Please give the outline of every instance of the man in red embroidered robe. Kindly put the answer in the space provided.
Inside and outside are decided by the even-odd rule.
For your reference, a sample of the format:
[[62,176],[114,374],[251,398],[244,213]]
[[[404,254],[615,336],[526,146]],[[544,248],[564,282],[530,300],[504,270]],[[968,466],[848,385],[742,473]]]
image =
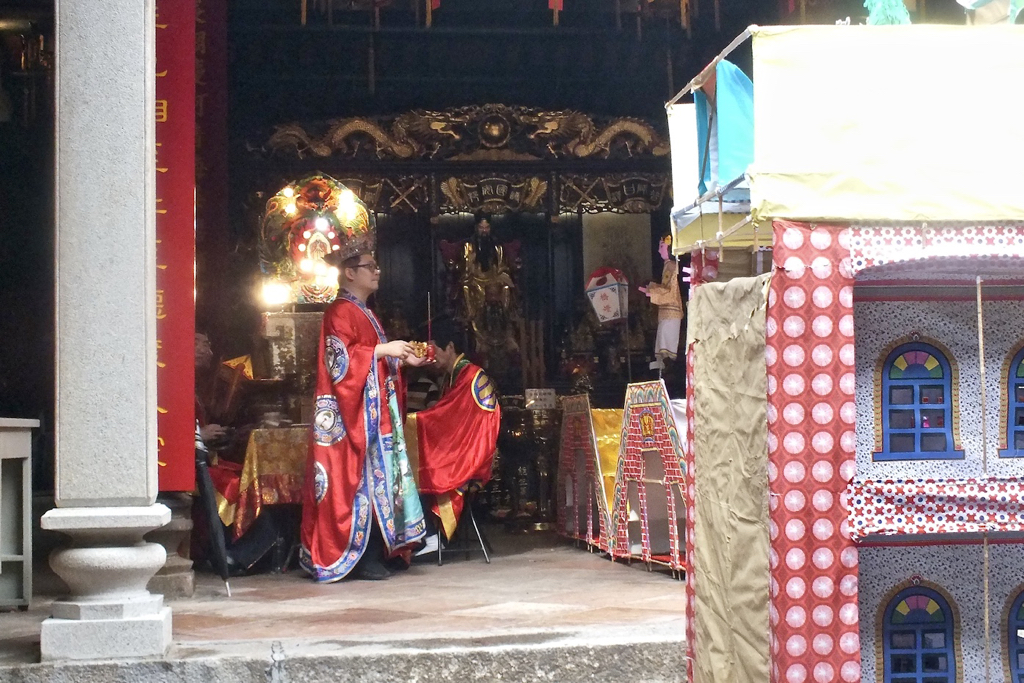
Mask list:
[[366,306],[366,298],[378,289],[379,269],[371,253],[365,252],[345,259],[340,270],[344,289],[325,312],[319,348],[311,451],[305,477],[300,563],[318,582],[338,581],[353,572],[362,579],[384,579],[390,574],[383,561],[397,556],[408,560],[412,546],[420,544],[425,534],[425,523],[404,441],[399,397],[403,389],[399,372],[401,362],[422,366],[425,360],[416,358],[408,341],[387,341],[378,319]]
[[[439,518],[446,538],[451,539],[462,511],[465,493],[471,483],[485,484],[489,479],[500,425],[500,411],[494,384],[479,366],[474,365],[455,350],[452,331],[440,324],[434,331],[435,356],[438,371],[443,372],[442,396],[434,406],[419,412],[406,425],[407,435],[415,425],[415,451],[411,458],[418,463],[418,486],[421,494],[434,497],[432,509]],[[431,537],[427,550],[436,548]]]

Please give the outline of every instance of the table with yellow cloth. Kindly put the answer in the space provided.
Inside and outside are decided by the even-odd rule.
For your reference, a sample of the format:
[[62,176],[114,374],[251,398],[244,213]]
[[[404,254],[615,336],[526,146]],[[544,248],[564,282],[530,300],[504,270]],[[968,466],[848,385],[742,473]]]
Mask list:
[[[238,500],[232,515],[230,510],[221,510],[222,521],[227,516],[234,528],[234,535],[237,539],[246,532],[260,514],[264,505],[287,504],[302,504],[302,489],[309,445],[309,426],[298,427],[254,429],[250,435],[240,476]],[[219,504],[223,505],[228,501],[220,500]]]
[[[260,514],[264,505],[287,504],[301,504],[305,470],[309,446],[309,426],[298,427],[254,429],[250,435],[240,476],[238,501],[232,504],[222,496],[218,496],[219,514],[225,525],[232,526],[234,537],[239,538],[248,530]],[[414,446],[410,451],[411,462],[414,478],[418,477],[418,454]],[[414,413],[405,427],[405,434],[416,435],[416,423]]]

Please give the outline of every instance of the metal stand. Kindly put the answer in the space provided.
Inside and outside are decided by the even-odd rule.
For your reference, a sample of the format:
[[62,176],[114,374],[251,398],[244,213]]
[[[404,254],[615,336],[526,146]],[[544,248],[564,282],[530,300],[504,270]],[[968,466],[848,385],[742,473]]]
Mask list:
[[450,548],[445,548],[441,541],[442,533],[438,530],[438,544],[437,557],[438,567],[443,565],[443,554],[463,552],[468,560],[472,551],[466,536],[466,526],[467,518],[473,529],[486,563],[490,564],[489,551],[493,553],[493,549],[481,531],[472,508],[473,497],[467,496],[462,513]]
[[628,312],[624,319],[624,341],[626,350],[627,372],[628,382],[632,383],[631,347],[630,342],[630,334],[628,318]]

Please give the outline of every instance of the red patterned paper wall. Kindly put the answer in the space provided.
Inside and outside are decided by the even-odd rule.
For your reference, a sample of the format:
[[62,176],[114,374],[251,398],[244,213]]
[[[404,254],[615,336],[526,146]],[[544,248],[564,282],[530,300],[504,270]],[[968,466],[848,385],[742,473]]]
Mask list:
[[[683,449],[663,381],[628,384],[624,407],[624,417],[612,515],[612,523],[616,536],[613,552],[614,557],[627,557],[631,555],[628,528],[628,483],[635,483],[640,507],[642,560],[649,563],[652,559],[650,528],[647,505],[647,489],[644,452],[655,451],[660,455],[664,470],[665,491],[669,521],[678,519],[675,496],[670,491],[674,485],[681,493],[685,493],[685,480],[682,470]],[[676,523],[669,523],[670,556],[655,558],[675,569],[684,570],[684,552]]]
[[774,275],[770,289],[767,329],[770,529],[772,681],[783,683],[855,683],[860,681],[860,660],[858,600],[858,553],[850,535],[844,492],[855,473],[855,443],[853,278],[850,261],[849,231],[843,227],[778,221],[774,222]]
[[695,631],[694,624],[695,614],[694,571],[695,557],[694,548],[695,508],[695,482],[694,445],[695,414],[694,409],[694,377],[695,343],[691,343],[687,348],[686,363],[686,409],[687,431],[684,449],[684,459],[687,483],[685,490],[686,515],[685,524],[685,568],[687,593],[686,608],[687,676],[688,681],[694,681]]
[[[599,460],[589,399],[587,395],[562,397],[563,413],[558,475],[559,503],[557,507],[557,527],[560,534],[582,541],[610,553],[612,544],[609,513],[604,507],[606,499],[600,486],[602,474],[598,466]],[[567,486],[571,485],[572,501],[567,501],[562,498]],[[584,454],[584,471],[577,471],[579,453]],[[581,534],[579,519],[586,519],[586,534]],[[596,528],[594,522],[595,516],[598,521]]]

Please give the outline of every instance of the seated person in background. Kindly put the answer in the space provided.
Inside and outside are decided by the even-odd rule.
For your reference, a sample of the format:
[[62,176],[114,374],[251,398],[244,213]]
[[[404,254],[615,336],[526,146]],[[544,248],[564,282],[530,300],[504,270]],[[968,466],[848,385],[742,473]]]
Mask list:
[[436,374],[433,368],[426,367],[420,368],[410,368],[405,372],[406,388],[406,410],[410,413],[418,412],[431,407],[436,404],[440,397],[440,387],[434,376]]
[[[454,346],[454,326],[442,321],[434,329],[433,343],[436,347],[436,370],[441,376],[441,397],[435,405],[410,416],[405,427],[411,460],[418,469],[418,487],[421,495],[429,500],[431,509],[440,520],[442,530],[448,539],[452,538],[463,507],[465,493],[471,483],[485,484],[490,478],[500,424],[500,414],[495,385],[481,368],[469,362]],[[423,552],[436,551],[438,539],[436,535],[429,538]]]
[[[196,448],[206,453],[210,476],[219,499],[217,505],[220,518],[215,526],[220,526],[226,542],[228,567],[232,575],[240,575],[248,571],[271,550],[277,550],[282,557],[274,558],[274,568],[280,570],[288,558],[290,529],[297,525],[290,518],[288,511],[279,511],[267,505],[242,537],[235,538],[233,521],[240,494],[239,490],[245,447],[251,426],[239,430],[213,422],[211,407],[218,403],[210,397],[217,391],[210,388],[216,381],[220,365],[213,367],[214,356],[208,334],[198,329],[195,334],[196,408],[197,423]],[[206,525],[195,524],[193,536],[193,558],[202,559],[209,541],[205,536]],[[196,505],[192,514],[198,519],[206,515],[202,505]]]

